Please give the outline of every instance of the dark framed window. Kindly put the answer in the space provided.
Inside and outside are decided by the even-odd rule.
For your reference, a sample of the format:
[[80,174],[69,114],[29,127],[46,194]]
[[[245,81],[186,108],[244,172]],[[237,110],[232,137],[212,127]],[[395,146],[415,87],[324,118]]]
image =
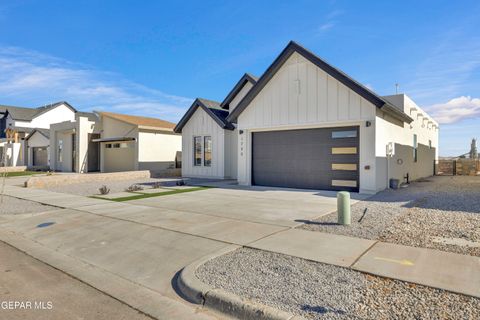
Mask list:
[[198,136],[195,136],[193,140],[193,144],[194,162],[194,166],[201,166],[202,164],[202,137]]
[[356,138],[357,136],[357,130],[347,130],[343,131],[332,131],[332,137],[333,139],[344,138]]
[[204,166],[211,166],[212,158],[212,140],[211,136],[205,136],[204,139]]
[[417,162],[418,158],[418,145],[417,136],[415,133],[413,136],[413,154],[414,162]]

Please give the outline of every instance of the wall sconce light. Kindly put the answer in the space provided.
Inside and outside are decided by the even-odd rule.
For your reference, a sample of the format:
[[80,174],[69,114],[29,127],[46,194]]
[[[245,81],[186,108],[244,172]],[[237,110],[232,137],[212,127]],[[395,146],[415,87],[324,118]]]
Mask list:
[[239,134],[241,135],[245,132],[243,130],[239,130]]
[[371,121],[366,121],[366,127],[370,127],[371,125]]

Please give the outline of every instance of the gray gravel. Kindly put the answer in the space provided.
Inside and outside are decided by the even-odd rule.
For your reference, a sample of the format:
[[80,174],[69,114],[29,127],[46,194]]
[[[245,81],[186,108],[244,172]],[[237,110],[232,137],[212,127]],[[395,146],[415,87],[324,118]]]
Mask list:
[[127,180],[104,182],[106,181],[72,184],[45,188],[45,190],[56,192],[66,193],[85,196],[99,195],[100,194],[98,189],[104,185],[105,185],[110,189],[110,193],[121,192],[125,191],[125,189],[134,184],[140,185],[146,189],[151,187],[154,183],[160,183],[164,186],[172,186],[176,184],[177,179],[173,178],[171,179],[151,178],[143,179]]
[[336,224],[336,213],[329,214],[299,227],[313,231],[318,231],[379,240],[411,246],[431,248],[458,253],[480,256],[480,177],[454,176],[456,177],[433,177],[412,183],[409,187],[398,190],[386,190],[364,201],[359,202],[352,206],[352,224],[348,226],[341,226]]
[[0,205],[0,214],[7,214],[12,215],[16,214],[37,213],[45,212],[57,209],[56,207],[45,205],[35,202],[16,198],[3,195],[3,201]]
[[242,248],[210,261],[199,268],[196,273],[200,280],[216,288],[220,288],[249,299],[311,319],[480,319],[480,300],[465,296],[409,283],[372,276],[344,268],[310,261],[280,254],[245,248]]

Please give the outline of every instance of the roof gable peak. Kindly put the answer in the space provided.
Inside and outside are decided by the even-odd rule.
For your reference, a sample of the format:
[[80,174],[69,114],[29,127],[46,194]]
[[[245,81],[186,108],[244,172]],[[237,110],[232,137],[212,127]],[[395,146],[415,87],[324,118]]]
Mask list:
[[237,118],[250,103],[261,91],[265,86],[295,52],[299,54],[334,78],[342,83],[350,89],[358,94],[378,108],[382,109],[398,119],[409,123],[414,120],[407,115],[391,105],[378,95],[358,82],[347,75],[342,71],[334,67],[313,53],[294,41],[290,41],[280,54],[267,69],[252,88],[239,103],[236,108],[232,111],[228,117],[228,121],[236,121]]

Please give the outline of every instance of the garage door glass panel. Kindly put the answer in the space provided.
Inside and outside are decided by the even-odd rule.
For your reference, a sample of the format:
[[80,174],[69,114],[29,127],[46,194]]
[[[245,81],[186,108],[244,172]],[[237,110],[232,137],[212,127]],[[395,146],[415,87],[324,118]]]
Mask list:
[[332,133],[332,137],[333,139],[346,138],[356,138],[357,136],[357,131],[355,130],[351,130],[347,131],[333,131]]

